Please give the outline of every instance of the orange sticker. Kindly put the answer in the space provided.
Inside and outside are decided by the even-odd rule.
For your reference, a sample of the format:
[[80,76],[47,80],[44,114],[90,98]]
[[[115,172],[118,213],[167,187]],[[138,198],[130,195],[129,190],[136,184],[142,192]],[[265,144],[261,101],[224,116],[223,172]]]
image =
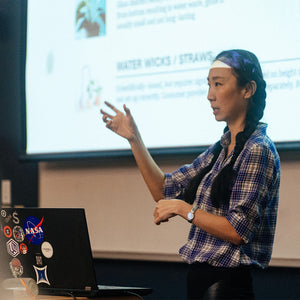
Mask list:
[[5,226],[4,229],[4,235],[8,238],[12,237],[12,231],[10,227],[9,226]]

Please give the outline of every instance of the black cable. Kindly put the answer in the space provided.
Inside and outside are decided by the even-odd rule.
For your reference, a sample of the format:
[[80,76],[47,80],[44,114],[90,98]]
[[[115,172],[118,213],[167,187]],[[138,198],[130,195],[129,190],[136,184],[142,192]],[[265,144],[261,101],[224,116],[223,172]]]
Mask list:
[[67,292],[63,293],[66,294],[63,296],[69,296],[73,298],[73,300],[77,300],[76,296],[73,294],[69,292]]
[[142,298],[139,294],[129,291],[125,291],[126,294],[132,295],[137,297],[142,300],[143,300],[143,296]]

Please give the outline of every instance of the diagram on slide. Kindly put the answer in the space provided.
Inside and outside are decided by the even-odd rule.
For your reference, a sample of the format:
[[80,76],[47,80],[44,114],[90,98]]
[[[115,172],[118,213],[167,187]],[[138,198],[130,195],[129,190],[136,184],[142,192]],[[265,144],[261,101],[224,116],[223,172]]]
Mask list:
[[88,37],[104,36],[106,33],[106,0],[79,0],[76,9],[76,38],[79,39],[90,38]]

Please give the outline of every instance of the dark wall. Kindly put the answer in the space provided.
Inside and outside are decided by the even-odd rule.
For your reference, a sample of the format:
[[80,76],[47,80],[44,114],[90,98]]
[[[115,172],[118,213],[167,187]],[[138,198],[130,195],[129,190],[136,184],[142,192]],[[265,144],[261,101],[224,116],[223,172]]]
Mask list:
[[10,0],[0,0],[0,104],[0,180],[7,179],[11,180],[11,196],[13,204],[28,206],[36,206],[38,202],[38,166],[36,162],[26,162],[20,160],[21,149],[24,145],[23,134],[25,127],[23,112],[24,83],[25,35],[26,21],[24,17],[24,10],[26,1],[20,0],[8,1]]
[[[107,285],[136,286],[152,287],[153,293],[145,297],[145,299],[154,299],[158,300],[169,299],[186,299],[186,289],[185,282],[188,265],[184,263],[160,262],[122,260],[109,260],[99,259],[95,261],[97,278],[99,283]],[[269,267],[267,270],[253,270],[253,282],[256,299],[280,299],[284,300],[291,299],[300,299],[300,268]]]

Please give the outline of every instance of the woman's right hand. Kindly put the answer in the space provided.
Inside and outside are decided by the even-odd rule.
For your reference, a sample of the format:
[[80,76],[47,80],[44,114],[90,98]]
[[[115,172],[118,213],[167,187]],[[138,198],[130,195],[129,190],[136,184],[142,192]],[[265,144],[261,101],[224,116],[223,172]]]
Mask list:
[[163,198],[163,194],[164,174],[162,170],[158,167],[156,163],[151,156],[149,152],[143,142],[137,127],[129,109],[125,105],[123,106],[125,114],[116,108],[110,103],[105,101],[105,103],[114,113],[114,115],[108,113],[101,109],[100,111],[103,116],[103,120],[106,125],[106,127],[129,141],[132,152],[134,156],[139,169],[155,201],[157,201]]
[[111,109],[115,112],[115,115],[110,114],[101,109],[100,111],[103,116],[102,117],[102,118],[105,124],[106,122],[106,127],[108,128],[117,134],[126,139],[129,141],[131,141],[139,135],[138,130],[134,120],[129,110],[124,103],[123,107],[125,112],[125,114],[116,108],[110,103],[106,101],[105,100],[105,104]]

